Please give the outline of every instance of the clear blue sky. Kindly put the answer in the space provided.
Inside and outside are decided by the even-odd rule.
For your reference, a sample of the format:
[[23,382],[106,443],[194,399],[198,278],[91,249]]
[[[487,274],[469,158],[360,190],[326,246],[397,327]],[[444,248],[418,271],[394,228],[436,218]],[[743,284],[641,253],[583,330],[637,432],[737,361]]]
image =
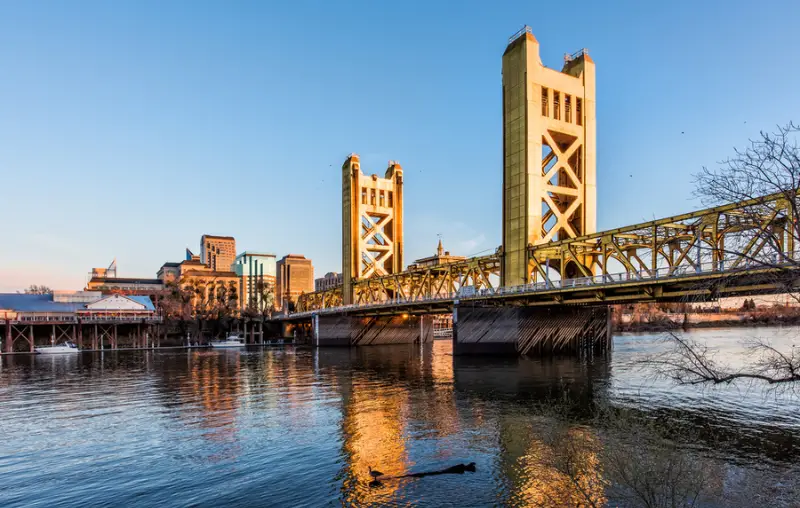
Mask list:
[[508,38],[525,23],[533,27],[546,65],[559,68],[563,54],[587,47],[597,65],[598,167],[598,227],[604,229],[693,209],[691,175],[704,165],[713,165],[762,130],[800,118],[797,27],[800,20],[800,3],[794,1],[660,2],[608,2],[562,3],[549,12],[541,2],[318,2],[6,1],[0,9],[0,291],[18,290],[32,283],[79,290],[89,269],[117,258],[121,276],[153,277],[163,261],[180,261],[187,246],[197,251],[202,233],[236,236],[238,249],[304,254],[314,260],[317,275],[340,268],[340,167],[348,152],[359,152],[365,172],[383,173],[389,159],[397,159],[405,168],[406,260],[432,254],[440,232],[447,249],[464,256],[493,249],[501,242],[501,56]]

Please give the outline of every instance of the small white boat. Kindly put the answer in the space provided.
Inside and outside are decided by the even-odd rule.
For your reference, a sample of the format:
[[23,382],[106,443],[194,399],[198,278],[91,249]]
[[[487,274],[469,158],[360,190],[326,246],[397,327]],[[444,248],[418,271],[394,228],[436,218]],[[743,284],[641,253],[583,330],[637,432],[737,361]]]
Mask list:
[[78,348],[74,343],[68,341],[57,345],[35,347],[34,351],[39,354],[70,354],[79,353],[80,350]]
[[244,339],[236,334],[230,334],[226,339],[222,340],[215,340],[210,342],[211,347],[216,348],[238,348],[246,346]]

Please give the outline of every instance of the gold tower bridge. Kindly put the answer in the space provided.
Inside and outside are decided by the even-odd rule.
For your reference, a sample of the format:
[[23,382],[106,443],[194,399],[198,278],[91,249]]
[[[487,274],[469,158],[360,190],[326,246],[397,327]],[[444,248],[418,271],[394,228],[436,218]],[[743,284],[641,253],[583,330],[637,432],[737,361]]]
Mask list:
[[403,269],[403,170],[391,160],[383,178],[363,175],[357,154],[349,156],[342,167],[343,187],[343,286],[301,295],[293,313],[275,318],[309,338],[314,345],[358,345],[432,340],[432,320],[424,316],[452,312],[455,353],[498,353],[601,352],[610,346],[610,305],[620,303],[698,300],[792,290],[800,254],[795,251],[798,223],[796,193],[777,194],[606,231],[596,232],[596,162],[595,65],[585,49],[566,57],[561,72],[543,66],[539,58],[539,44],[527,26],[511,38],[503,56],[503,243],[494,254],[435,265]]

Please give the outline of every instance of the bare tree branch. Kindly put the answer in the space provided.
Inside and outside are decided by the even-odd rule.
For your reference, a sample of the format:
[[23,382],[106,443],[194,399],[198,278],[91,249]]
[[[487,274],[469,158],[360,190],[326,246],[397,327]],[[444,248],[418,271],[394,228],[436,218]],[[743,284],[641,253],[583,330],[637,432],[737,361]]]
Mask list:
[[716,361],[712,350],[704,345],[675,333],[668,333],[664,339],[668,347],[666,351],[646,357],[641,363],[653,367],[657,375],[671,379],[679,384],[691,385],[708,383],[719,384],[729,384],[739,380],[757,380],[772,384],[779,384],[800,381],[800,355],[797,351],[797,347],[793,346],[790,355],[780,351],[763,339],[753,341],[746,345],[748,357],[754,359],[745,370],[735,370]]
[[[725,270],[751,266],[769,269],[758,275],[770,286],[800,302],[796,274],[800,268],[800,148],[798,141],[800,126],[790,123],[771,132],[763,131],[743,149],[736,149],[733,156],[723,161],[714,169],[705,167],[695,176],[696,194],[703,203],[713,206],[736,202],[747,202],[728,216],[728,223],[714,227],[725,228],[718,245],[703,245],[698,241],[694,262],[708,261],[715,254]],[[757,381],[773,385],[800,382],[800,352],[794,343],[788,351],[782,351],[762,339],[745,344],[747,365],[734,369],[717,361],[713,349],[673,333],[666,336],[667,350],[643,360],[661,375],[681,384],[729,384],[741,380]],[[729,283],[724,279],[708,283],[707,291],[712,293]],[[683,258],[695,247],[691,244],[682,251]]]

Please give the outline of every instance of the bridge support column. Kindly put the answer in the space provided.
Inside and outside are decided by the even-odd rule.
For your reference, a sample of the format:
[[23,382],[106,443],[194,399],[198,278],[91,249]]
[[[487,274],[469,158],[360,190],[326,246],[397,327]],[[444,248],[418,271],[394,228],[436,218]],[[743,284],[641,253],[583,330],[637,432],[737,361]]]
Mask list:
[[453,352],[458,355],[486,355],[493,354],[546,356],[551,355],[587,355],[602,354],[611,349],[611,310],[607,307],[568,307],[556,308],[455,306],[453,313]]
[[12,326],[10,320],[6,318],[5,323],[5,338],[4,342],[5,352],[9,353],[13,352]]
[[429,342],[433,340],[433,321],[431,317],[399,315],[395,316],[359,317],[342,315],[338,316],[323,316],[315,315],[312,322],[312,345],[317,346],[340,346],[344,347],[357,346],[397,344],[409,344],[423,342]]

